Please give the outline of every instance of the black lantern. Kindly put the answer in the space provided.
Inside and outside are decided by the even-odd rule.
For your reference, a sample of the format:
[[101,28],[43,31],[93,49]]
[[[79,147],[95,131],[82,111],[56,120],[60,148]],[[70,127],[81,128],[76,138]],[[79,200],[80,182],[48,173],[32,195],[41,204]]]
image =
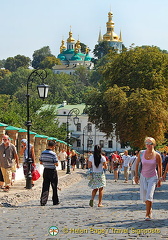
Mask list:
[[46,97],[47,98],[48,93],[49,85],[43,84],[39,85],[37,87],[39,97],[43,99],[43,101]]

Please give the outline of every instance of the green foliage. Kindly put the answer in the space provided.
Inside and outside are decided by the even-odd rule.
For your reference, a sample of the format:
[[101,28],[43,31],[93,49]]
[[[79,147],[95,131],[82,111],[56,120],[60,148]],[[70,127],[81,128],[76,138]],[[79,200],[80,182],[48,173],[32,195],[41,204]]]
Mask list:
[[61,63],[60,59],[59,59],[54,56],[47,56],[49,57],[45,57],[44,60],[43,59],[40,63],[40,66],[38,66],[42,69],[47,69],[45,68],[51,69],[53,69],[51,68],[55,65],[61,65]]
[[38,50],[34,51],[33,56],[32,66],[35,70],[36,69],[40,68],[40,65],[42,61],[45,61],[43,60],[47,57],[53,57],[52,53],[51,55],[51,51],[49,47],[50,46],[46,46]]
[[145,88],[149,90],[156,88],[160,86],[168,87],[167,76],[164,75],[165,70],[168,63],[168,55],[163,53],[156,47],[151,47],[148,46],[144,47],[140,47],[132,48],[128,51],[125,51],[119,54],[105,65],[102,69],[102,73],[110,86],[116,84],[119,86],[128,86],[135,89],[138,88]]
[[5,75],[12,73],[8,70],[6,69],[0,69],[0,79],[2,79],[6,76]]
[[16,127],[19,127],[23,125],[22,118],[22,110],[23,110],[21,105],[20,105],[15,97],[11,97],[7,95],[2,95],[1,93],[0,98],[0,122],[5,123],[9,125],[12,125]]
[[52,137],[55,137],[61,140],[62,139],[63,141],[66,137],[66,126],[64,125],[59,126],[59,123],[54,112],[52,108],[50,108],[39,112],[35,114],[34,113],[33,119],[32,130],[35,132]]
[[108,42],[106,41],[102,41],[104,42],[100,42],[100,43],[95,45],[95,47],[93,51],[95,57],[99,59],[103,57],[104,56],[109,53],[109,51],[113,49],[114,48],[110,47]]
[[4,65],[6,60],[4,59],[2,60],[0,60],[0,68],[4,68]]
[[21,67],[26,68],[28,68],[30,65],[31,61],[29,57],[25,57],[24,55],[16,55],[18,56],[12,57],[7,58],[4,64],[5,69],[7,69],[12,72],[16,71],[16,70]]
[[168,128],[168,111],[167,107],[168,103],[168,95],[167,91],[168,85],[168,72],[167,68],[168,64],[168,55],[164,53],[156,47],[143,46],[145,47],[131,47],[128,51],[124,50],[121,54],[108,54],[105,58],[109,60],[103,65],[98,68],[99,72],[101,75],[101,81],[99,81],[99,89],[89,92],[85,102],[88,104],[87,110],[89,114],[90,121],[92,121],[101,131],[105,132],[109,135],[114,129],[121,142],[129,142],[134,147],[139,148],[143,147],[144,138],[147,136],[153,136],[157,141],[159,143],[163,142],[165,134]]
[[26,84],[27,80],[28,77],[31,72],[31,70],[26,69],[22,68],[18,68],[16,71],[10,74],[7,74],[4,76],[5,77],[0,79],[0,86],[1,86],[0,90],[0,94],[4,94],[11,95],[15,94],[16,91],[21,87]]

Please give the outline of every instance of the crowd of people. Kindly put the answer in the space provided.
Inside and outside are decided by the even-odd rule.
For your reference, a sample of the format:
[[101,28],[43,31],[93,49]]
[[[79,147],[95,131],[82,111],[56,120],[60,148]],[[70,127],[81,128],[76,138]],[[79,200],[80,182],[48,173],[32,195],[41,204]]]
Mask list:
[[129,177],[129,171],[131,174],[132,184],[140,184],[140,199],[145,203],[146,207],[146,213],[145,220],[149,222],[152,218],[152,208],[154,192],[156,187],[161,187],[163,181],[165,181],[168,170],[168,163],[167,165],[168,158],[168,154],[164,154],[164,158],[159,152],[155,151],[156,142],[154,138],[150,137],[146,137],[144,142],[145,146],[145,150],[135,151],[134,155],[132,156],[129,155],[127,149],[122,156],[116,152],[112,153],[109,158],[105,157],[105,154],[101,152],[100,146],[96,145],[92,156],[90,156],[89,161],[88,167],[92,169],[90,172],[91,176],[92,176],[88,184],[88,186],[92,188],[92,192],[91,197],[89,204],[92,208],[94,204],[94,199],[97,192],[99,192],[98,203],[98,207],[102,207],[103,189],[106,185],[105,171],[108,167],[110,174],[113,170],[115,183],[118,179],[119,175],[119,169],[123,168],[124,176],[124,183],[128,183]]
[[[79,156],[73,149],[67,153],[63,148],[58,155],[55,152],[55,141],[48,141],[46,150],[42,152],[39,161],[44,166],[42,191],[40,201],[41,206],[45,206],[47,202],[49,194],[50,184],[53,191],[52,201],[53,199],[53,205],[59,204],[59,200],[57,191],[58,177],[56,168],[60,160],[62,172],[66,169],[68,156],[70,159],[72,169],[74,172],[76,167],[79,168],[79,162],[82,169],[89,168],[91,177],[89,181],[88,186],[92,189],[91,198],[89,202],[90,207],[93,207],[96,194],[98,191],[98,207],[103,207],[102,198],[103,200],[103,190],[106,185],[106,172],[113,173],[115,182],[119,180],[121,169],[124,174],[124,183],[128,183],[130,172],[132,184],[140,184],[140,197],[146,205],[146,213],[145,220],[150,221],[152,218],[152,207],[155,188],[161,186],[162,182],[166,180],[166,175],[168,171],[168,153],[164,152],[161,154],[155,150],[156,142],[154,138],[150,137],[146,137],[144,142],[145,150],[136,151],[130,155],[126,149],[123,154],[120,154],[116,151],[112,153],[107,157],[99,145],[95,145],[93,153],[89,152],[86,159],[83,155]],[[0,187],[3,191],[8,192],[12,184],[12,179],[14,179],[14,174],[17,168],[19,168],[19,159],[16,148],[11,142],[8,135],[3,135],[2,142],[0,145]],[[35,157],[33,145],[27,146],[27,140],[22,138],[21,143],[20,155],[23,156],[23,171],[26,179],[28,172],[28,167],[27,163],[28,155],[28,150],[29,148],[29,156],[32,160],[31,167],[31,172],[33,172],[35,165]],[[34,184],[32,180],[32,187]]]

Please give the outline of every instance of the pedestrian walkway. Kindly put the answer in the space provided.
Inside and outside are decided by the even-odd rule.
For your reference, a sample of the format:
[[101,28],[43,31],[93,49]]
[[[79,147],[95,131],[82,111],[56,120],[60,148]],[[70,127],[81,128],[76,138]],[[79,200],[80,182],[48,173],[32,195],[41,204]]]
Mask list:
[[71,174],[71,185],[59,192],[60,205],[56,206],[52,206],[51,194],[48,202],[46,206],[39,206],[39,199],[28,201],[13,207],[4,207],[0,208],[1,212],[0,216],[1,220],[1,224],[0,228],[1,232],[1,239],[24,240],[24,239],[35,240],[69,240],[73,239],[90,240],[104,239],[111,240],[116,239],[120,240],[127,239],[136,239],[151,240],[168,239],[168,203],[167,199],[168,193],[168,182],[164,182],[162,187],[157,189],[154,196],[153,213],[154,220],[150,221],[144,221],[145,213],[145,206],[139,199],[139,185],[132,185],[130,179],[128,183],[124,183],[123,173],[118,181],[119,182],[114,182],[114,175],[107,173],[107,186],[104,193],[103,202],[104,207],[97,207],[98,200],[96,196],[93,209],[89,206],[89,202],[91,195],[91,189],[87,186],[88,180],[80,177],[84,172],[78,171],[79,181],[73,184],[73,175],[76,176],[76,174]]

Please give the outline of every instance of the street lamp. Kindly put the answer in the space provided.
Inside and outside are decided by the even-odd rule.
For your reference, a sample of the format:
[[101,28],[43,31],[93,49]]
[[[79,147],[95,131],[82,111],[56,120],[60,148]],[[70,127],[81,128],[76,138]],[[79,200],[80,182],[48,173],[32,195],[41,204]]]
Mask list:
[[74,115],[76,116],[73,118],[74,125],[77,125],[79,121],[79,118],[77,116],[78,116],[80,112],[78,108],[74,108],[70,110],[67,116],[67,170],[66,174],[70,174],[70,148],[69,150],[70,144],[70,139],[69,124],[69,120],[73,114]]
[[[29,102],[30,95],[29,93],[29,89],[31,89],[31,81],[32,83],[34,79],[37,78],[41,79],[43,81],[47,76],[47,72],[44,70],[37,69],[33,71],[32,71],[27,80],[27,95],[26,93],[27,101],[27,121],[25,125],[27,126],[27,152],[28,150],[26,162],[27,164],[27,170],[28,168],[26,179],[26,189],[31,189],[32,187],[32,176],[31,171],[32,163],[32,159],[30,156],[30,128],[32,124],[30,120]],[[37,86],[39,97],[43,99],[43,100],[47,97],[49,86],[44,84],[40,85]]]
[[85,131],[88,130],[88,123],[83,129],[83,159],[84,157],[84,139]]

